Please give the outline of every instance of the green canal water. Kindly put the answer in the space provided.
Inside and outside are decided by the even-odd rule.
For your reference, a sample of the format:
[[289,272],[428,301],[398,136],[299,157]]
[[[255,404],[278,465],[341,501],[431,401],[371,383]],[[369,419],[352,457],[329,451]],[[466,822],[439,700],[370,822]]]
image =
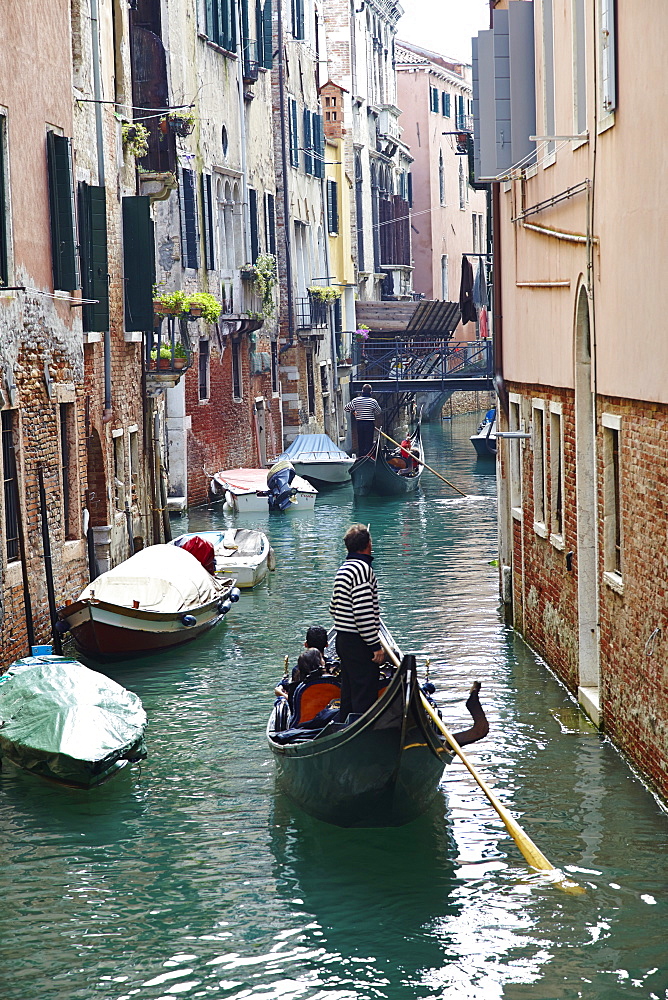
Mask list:
[[[619,997],[668,997],[668,817],[607,741],[590,728],[563,688],[505,623],[497,594],[494,471],[476,459],[468,440],[477,420],[461,418],[426,430],[427,460],[468,493],[463,499],[427,473],[415,499],[354,501],[350,489],[318,497],[315,512],[245,520],[269,531],[278,569],[254,594],[244,594],[222,627],[180,652],[115,667],[112,675],[140,695],[149,714],[148,761],[93,793],[74,793],[46,785],[5,765],[0,778],[0,1000],[172,1000],[176,997],[227,1000],[399,1000],[405,998],[514,998],[610,1000]],[[402,647],[431,665],[447,723],[463,729],[467,718],[463,705],[471,681],[478,678],[492,731],[469,755],[545,854],[587,888],[586,896],[570,896],[530,872],[504,828],[460,763],[447,768],[439,798],[429,813],[406,828],[347,831],[322,824],[299,813],[278,791],[263,732],[286,651],[294,658],[309,624],[326,623],[332,576],[342,557],[341,535],[353,519],[371,523],[383,614]],[[194,530],[234,523],[218,505],[194,511],[177,526]]]

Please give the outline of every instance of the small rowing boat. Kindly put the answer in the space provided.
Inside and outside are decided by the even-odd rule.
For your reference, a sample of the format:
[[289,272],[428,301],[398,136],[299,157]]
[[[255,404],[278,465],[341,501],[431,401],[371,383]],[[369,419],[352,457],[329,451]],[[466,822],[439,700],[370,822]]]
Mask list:
[[210,544],[213,548],[215,576],[223,579],[233,577],[239,588],[253,588],[264,579],[268,570],[273,570],[275,566],[275,557],[266,534],[257,530],[240,528],[231,528],[226,530],[216,531],[204,531],[182,535],[173,540],[172,544],[183,547],[193,540],[199,538]]
[[[382,626],[382,639],[401,661],[398,670],[388,664],[380,670],[378,699],[361,717],[350,716],[346,723],[338,721],[339,680],[332,672],[307,680],[294,691],[292,715],[288,717],[284,698],[276,704],[268,722],[266,736],[276,762],[279,784],[288,797],[305,811],[319,819],[342,827],[399,826],[411,821],[425,811],[436,795],[444,768],[454,757],[422,705],[426,690],[419,687],[415,656],[402,656],[388,630]],[[487,735],[488,724],[478,699],[478,683],[466,703],[474,722],[473,727],[455,736],[461,746],[477,741]],[[334,648],[334,633],[330,632],[330,649]]]

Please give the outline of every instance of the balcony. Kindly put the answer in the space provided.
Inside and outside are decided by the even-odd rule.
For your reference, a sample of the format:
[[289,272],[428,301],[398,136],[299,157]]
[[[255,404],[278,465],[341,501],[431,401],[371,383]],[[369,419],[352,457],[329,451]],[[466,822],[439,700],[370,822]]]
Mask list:
[[257,81],[259,73],[258,44],[256,40],[247,39],[244,43],[243,60],[243,79],[244,83],[253,83]]
[[188,319],[174,316],[167,316],[158,322],[155,328],[145,336],[143,365],[148,395],[157,395],[165,389],[175,387],[185,373],[192,365],[193,357],[187,326]]
[[296,298],[296,308],[297,330],[326,329],[328,325],[329,313],[329,308],[328,304],[309,295],[308,297]]

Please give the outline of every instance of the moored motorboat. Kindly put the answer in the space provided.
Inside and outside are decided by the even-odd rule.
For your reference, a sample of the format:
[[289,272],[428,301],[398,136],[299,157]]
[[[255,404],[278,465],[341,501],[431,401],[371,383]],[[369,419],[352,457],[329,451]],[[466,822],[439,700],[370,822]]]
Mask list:
[[304,434],[297,436],[281,456],[282,459],[288,459],[293,465],[297,474],[319,489],[325,489],[350,484],[350,470],[355,460],[333,442],[327,434]]
[[193,640],[223,620],[239,594],[233,578],[218,579],[209,573],[195,557],[180,547],[167,544],[150,546],[98,577],[86,587],[77,600],[57,610],[64,631],[69,629],[76,645],[83,653],[104,659],[126,658],[167,649]]
[[204,531],[182,535],[173,540],[172,544],[182,547],[191,540],[199,538],[207,542],[213,547],[216,577],[227,578],[234,577],[239,588],[252,588],[264,579],[268,570],[274,568],[275,557],[266,534],[257,530],[238,528],[216,531]]
[[230,509],[239,513],[261,512],[289,510],[313,510],[317,491],[313,486],[301,477],[296,475],[289,461],[278,463],[269,470],[255,469],[237,469],[223,470],[212,476],[210,484],[211,495],[215,498],[224,498]]
[[[422,698],[429,696],[419,687],[415,656],[402,656],[384,625],[382,640],[399,657],[400,667],[385,666],[380,670],[378,699],[362,716],[352,716],[343,724],[335,714],[338,680],[330,673],[303,682],[293,694],[293,715],[288,719],[284,699],[276,704],[268,722],[266,737],[276,762],[279,785],[289,798],[312,816],[336,825],[348,827],[397,826],[409,822],[425,811],[436,796],[444,768],[454,757],[425,711]],[[466,704],[475,725],[455,737],[462,746],[485,737],[488,728],[475,685]]]
[[86,789],[102,784],[130,762],[138,762],[147,756],[143,737],[148,720],[139,698],[113,680],[72,659],[47,654],[27,657],[14,662],[0,679],[0,755],[21,769],[64,785]]
[[393,450],[382,445],[379,437],[371,454],[359,457],[349,471],[355,494],[361,496],[372,494],[382,496],[400,495],[414,491],[418,487],[423,469],[424,454],[421,437],[420,423],[406,440],[406,447]]

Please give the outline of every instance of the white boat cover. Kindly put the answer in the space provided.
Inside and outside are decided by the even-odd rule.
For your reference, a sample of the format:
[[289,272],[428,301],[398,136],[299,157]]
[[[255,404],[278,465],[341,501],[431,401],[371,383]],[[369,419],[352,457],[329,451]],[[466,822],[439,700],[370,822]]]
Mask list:
[[348,455],[325,434],[309,434],[305,435],[298,435],[290,445],[279,458],[303,461],[329,461],[338,462],[342,460],[352,462]]
[[138,552],[127,560],[98,577],[87,586],[80,596],[79,601],[92,597],[110,604],[132,608],[135,601],[139,601],[139,609],[165,613],[174,613],[190,610],[219,599],[225,592],[229,584],[210,575],[193,555],[179,547],[169,544],[150,546]]
[[[214,478],[232,492],[243,493],[267,492],[267,475],[273,470],[253,469],[233,469],[219,471]],[[295,476],[291,484],[301,492],[312,494],[317,492],[314,487],[301,477]]]

